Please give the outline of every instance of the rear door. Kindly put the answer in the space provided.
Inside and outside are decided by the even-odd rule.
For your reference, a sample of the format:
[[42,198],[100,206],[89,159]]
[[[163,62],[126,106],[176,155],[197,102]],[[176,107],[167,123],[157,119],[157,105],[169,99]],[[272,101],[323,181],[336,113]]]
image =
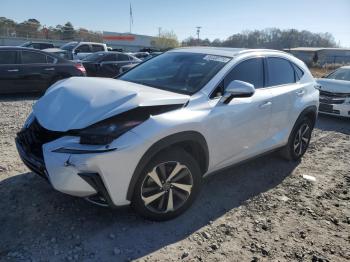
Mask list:
[[55,74],[55,67],[54,60],[43,53],[39,52],[31,51],[21,51],[21,66],[20,64],[21,72],[21,87],[22,91],[27,92],[41,92],[45,90],[49,84],[51,80]]
[[114,77],[118,74],[119,70],[118,59],[118,55],[114,53],[109,53],[111,54],[107,54],[104,56],[99,64],[98,76],[107,77]]
[[113,53],[115,54],[110,54],[104,57],[103,62],[101,62],[101,75],[102,73],[104,77],[114,77],[121,73],[121,67],[122,67],[131,63],[130,58],[128,55],[120,53]]
[[244,61],[235,66],[232,70],[225,78],[223,83],[225,88],[232,80],[239,80],[254,84],[256,91],[252,97],[244,98],[235,98],[228,104],[218,103],[211,113],[211,119],[209,122],[208,130],[214,130],[210,134],[212,141],[215,141],[215,148],[211,148],[213,152],[212,156],[214,164],[218,168],[226,166],[262,152],[264,151],[267,138],[269,133],[272,102],[271,100],[272,96],[270,90],[264,87],[264,61],[262,57],[251,58]]
[[21,70],[18,64],[18,51],[14,50],[1,50],[0,53],[0,93],[4,94],[7,93],[14,93],[19,91],[20,89],[20,76]]
[[289,134],[290,128],[294,123],[290,122],[296,118],[290,114],[295,114],[295,109],[297,108],[297,104],[301,102],[306,91],[305,88],[305,84],[301,84],[299,80],[302,76],[303,72],[295,65],[288,60],[278,57],[266,57],[267,77],[267,86],[271,91],[273,96],[270,134],[269,135],[276,145],[280,145],[284,144],[286,138]]

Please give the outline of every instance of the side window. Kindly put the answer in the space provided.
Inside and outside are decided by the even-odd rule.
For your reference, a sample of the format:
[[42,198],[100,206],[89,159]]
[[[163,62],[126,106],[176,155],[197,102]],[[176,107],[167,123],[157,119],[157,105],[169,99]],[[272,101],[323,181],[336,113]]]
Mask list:
[[92,52],[95,52],[104,51],[104,50],[103,46],[99,45],[94,45],[93,43],[92,48]]
[[15,64],[16,64],[16,59],[17,51],[0,51],[0,65]]
[[34,52],[22,51],[21,54],[22,60],[22,64],[34,64],[47,63],[46,56],[46,55],[39,53]]
[[77,48],[76,47],[76,52],[79,53],[89,53],[90,51],[90,46],[85,44],[82,45]]
[[129,56],[124,54],[118,54],[117,60],[120,61],[129,61]]
[[242,62],[234,67],[232,71],[226,76],[224,80],[224,83],[225,89],[229,83],[235,80],[238,80],[246,82],[253,84],[255,88],[260,88],[264,86],[264,73],[263,58],[254,58]]
[[289,61],[281,58],[269,57],[271,58],[267,58],[268,72],[268,86],[274,86],[286,84],[295,83],[295,74],[294,69]]

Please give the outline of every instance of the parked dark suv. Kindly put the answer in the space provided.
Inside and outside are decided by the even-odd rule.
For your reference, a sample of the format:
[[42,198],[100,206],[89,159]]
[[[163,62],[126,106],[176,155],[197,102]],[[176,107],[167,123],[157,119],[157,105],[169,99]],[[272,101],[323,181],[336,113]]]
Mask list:
[[42,51],[28,48],[18,47],[0,47],[0,93],[5,94],[23,92],[43,92],[52,84],[58,80],[74,76],[85,76],[86,72],[83,66],[64,59],[52,54],[46,53]]

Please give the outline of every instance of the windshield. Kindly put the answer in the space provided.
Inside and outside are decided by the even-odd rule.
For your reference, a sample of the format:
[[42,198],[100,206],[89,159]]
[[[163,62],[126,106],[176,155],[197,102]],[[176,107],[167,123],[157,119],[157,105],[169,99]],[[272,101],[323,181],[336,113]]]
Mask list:
[[98,62],[101,58],[105,56],[105,53],[101,53],[97,52],[98,53],[94,53],[90,54],[83,59],[81,60],[83,61],[94,62]]
[[170,52],[158,56],[143,63],[131,70],[120,76],[119,79],[126,81],[137,83],[165,90],[181,93],[192,94],[198,91],[230,60],[230,58],[221,56],[202,54],[181,52]]
[[73,49],[77,44],[77,42],[70,42],[66,44],[62,45],[64,46],[59,47],[64,50],[70,51],[74,50]]
[[341,80],[350,81],[350,68],[340,68],[335,71],[327,76],[326,78],[330,79]]

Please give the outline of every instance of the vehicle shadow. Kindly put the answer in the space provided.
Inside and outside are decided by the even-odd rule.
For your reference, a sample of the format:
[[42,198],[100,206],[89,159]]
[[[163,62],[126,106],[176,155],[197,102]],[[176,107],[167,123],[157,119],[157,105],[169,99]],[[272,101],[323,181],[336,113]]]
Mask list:
[[277,186],[294,170],[298,163],[286,162],[274,154],[270,154],[248,162],[239,166],[232,167],[207,178],[196,202],[185,214],[173,220],[165,222],[155,222],[147,221],[139,217],[129,208],[114,210],[95,206],[81,199],[68,196],[55,191],[44,180],[32,173],[25,173],[5,179],[0,183],[0,194],[2,198],[0,205],[0,258],[15,250],[22,250],[25,256],[36,260],[46,256],[50,257],[50,261],[59,261],[77,252],[80,260],[88,261],[101,260],[99,261],[134,259],[140,258],[183,239],[204,226],[243,204],[247,200]]
[[342,117],[332,116],[321,114],[319,114],[316,124],[316,128],[317,128],[323,131],[334,131],[339,132],[350,135],[350,118],[346,118]]

